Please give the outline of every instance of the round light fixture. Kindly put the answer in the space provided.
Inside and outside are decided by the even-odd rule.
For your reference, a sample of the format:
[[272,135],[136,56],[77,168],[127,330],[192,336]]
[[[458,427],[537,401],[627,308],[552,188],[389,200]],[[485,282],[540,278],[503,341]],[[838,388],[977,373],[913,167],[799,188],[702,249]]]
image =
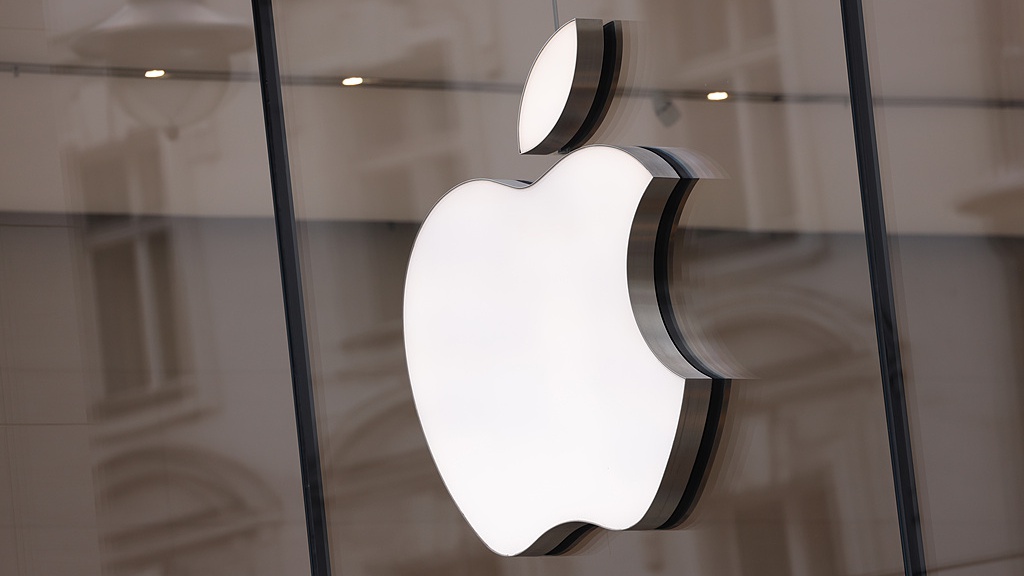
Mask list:
[[180,127],[193,124],[210,116],[223,101],[231,86],[231,80],[200,81],[175,78],[175,82],[147,82],[142,79],[168,78],[167,70],[230,73],[232,55],[251,49],[254,43],[251,23],[222,14],[206,6],[199,0],[129,0],[104,20],[76,34],[70,41],[71,48],[84,59],[114,68],[138,69],[140,77],[127,78],[109,77],[105,79],[113,96],[127,113],[145,125],[167,129],[174,135]]

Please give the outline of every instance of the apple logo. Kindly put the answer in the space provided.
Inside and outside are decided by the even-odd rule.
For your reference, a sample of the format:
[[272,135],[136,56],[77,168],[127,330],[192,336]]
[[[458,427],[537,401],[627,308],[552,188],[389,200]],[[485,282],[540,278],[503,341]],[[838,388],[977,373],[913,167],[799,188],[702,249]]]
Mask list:
[[[405,349],[415,404],[432,455],[445,484],[463,515],[487,546],[501,555],[559,554],[595,525],[611,530],[663,528],[674,524],[691,504],[710,451],[721,403],[709,378],[723,378],[705,365],[676,322],[667,293],[670,242],[686,197],[706,167],[684,151],[592,145],[567,153],[535,183],[476,179],[456,186],[433,207],[417,236],[408,268],[404,306]],[[561,26],[540,52],[527,79],[520,107],[519,138],[521,153],[567,152],[584,143],[604,115],[616,84],[621,53],[621,24],[578,19]]]

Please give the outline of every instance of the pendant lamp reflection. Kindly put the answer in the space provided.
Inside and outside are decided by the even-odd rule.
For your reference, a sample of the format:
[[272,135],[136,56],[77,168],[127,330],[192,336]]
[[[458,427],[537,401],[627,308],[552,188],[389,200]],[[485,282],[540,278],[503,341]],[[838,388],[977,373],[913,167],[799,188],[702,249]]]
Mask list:
[[[112,68],[140,69],[139,78],[116,78],[109,81],[115,97],[128,114],[145,125],[168,129],[172,135],[181,127],[192,124],[209,116],[223,100],[229,89],[229,82],[225,80],[174,80],[174,70],[205,71],[223,73],[231,71],[231,55],[250,49],[253,44],[252,28],[245,21],[231,18],[215,11],[198,0],[131,0],[104,20],[77,35],[71,42],[72,49],[81,56]],[[167,71],[161,75],[153,71]]]

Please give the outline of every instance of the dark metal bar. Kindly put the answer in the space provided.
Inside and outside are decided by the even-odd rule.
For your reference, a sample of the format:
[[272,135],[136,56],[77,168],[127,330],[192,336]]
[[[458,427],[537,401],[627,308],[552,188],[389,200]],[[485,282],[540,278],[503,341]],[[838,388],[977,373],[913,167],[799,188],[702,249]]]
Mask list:
[[849,82],[869,270],[888,434],[905,574],[911,576],[926,575],[924,550],[907,408],[888,243],[871,90],[862,0],[840,0]]
[[252,0],[254,22],[267,143],[279,256],[296,421],[311,572],[312,576],[328,576],[330,572],[329,545],[315,411],[314,394],[307,337],[295,214],[293,205],[282,96],[271,0]]

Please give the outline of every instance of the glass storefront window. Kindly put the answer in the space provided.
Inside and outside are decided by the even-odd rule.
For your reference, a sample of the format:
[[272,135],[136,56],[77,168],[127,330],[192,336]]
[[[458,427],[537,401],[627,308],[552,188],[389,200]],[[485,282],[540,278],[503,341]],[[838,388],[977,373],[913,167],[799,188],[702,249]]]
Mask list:
[[[861,196],[865,127],[853,124],[841,12],[861,1],[499,0],[277,0],[9,0],[0,8],[0,575],[83,574],[143,575],[317,573],[309,542],[327,542],[334,574],[539,574],[876,575],[905,573],[895,492],[911,488],[920,503],[924,558],[929,573],[1009,575],[1024,572],[1020,546],[1024,522],[1020,348],[1024,342],[1020,304],[1024,170],[1024,9],[1018,0],[863,2],[877,135],[877,156],[892,260],[869,270]],[[561,156],[518,154],[517,119],[523,83],[538,51],[557,27],[576,17],[622,21],[623,61],[615,98],[589,143],[673,149],[708,168],[687,199],[671,249],[667,297],[704,363],[736,378],[713,384],[726,401],[694,509],[672,530],[594,531],[563,556],[507,558],[489,551],[457,509],[435,466],[413,401],[404,343],[403,292],[411,252],[424,219],[445,192],[470,179],[536,182]],[[895,485],[884,402],[896,366],[880,366],[878,334],[891,328],[873,315],[872,296],[885,286],[878,270],[891,271],[916,483]],[[323,487],[326,533],[304,517],[303,477],[317,455]],[[288,362],[311,356],[313,416],[305,412],[303,375]],[[284,135],[265,126],[278,111],[260,88],[283,89]],[[298,227],[298,263],[291,256],[274,216]],[[266,57],[279,60],[281,78],[259,76]],[[558,445],[545,456],[568,459],[579,446]],[[289,298],[301,272],[305,308]],[[276,20],[276,42],[254,21]],[[319,434],[319,452],[308,451],[312,426]],[[481,234],[496,232],[501,222],[481,222]],[[303,318],[308,342],[293,341]],[[294,221],[280,206],[294,201]]]
[[250,7],[247,2],[42,2],[19,0],[0,5],[0,344],[0,575],[112,574],[274,574],[307,572],[308,563],[267,161]]

